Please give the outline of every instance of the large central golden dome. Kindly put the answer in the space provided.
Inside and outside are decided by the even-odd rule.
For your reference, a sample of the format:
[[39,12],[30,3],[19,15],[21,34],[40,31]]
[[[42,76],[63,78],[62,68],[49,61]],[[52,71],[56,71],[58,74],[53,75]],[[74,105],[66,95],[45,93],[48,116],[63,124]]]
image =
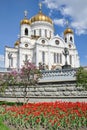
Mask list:
[[31,23],[38,21],[43,21],[53,24],[52,20],[50,19],[52,18],[50,18],[42,13],[43,12],[39,12],[38,14],[31,18]]

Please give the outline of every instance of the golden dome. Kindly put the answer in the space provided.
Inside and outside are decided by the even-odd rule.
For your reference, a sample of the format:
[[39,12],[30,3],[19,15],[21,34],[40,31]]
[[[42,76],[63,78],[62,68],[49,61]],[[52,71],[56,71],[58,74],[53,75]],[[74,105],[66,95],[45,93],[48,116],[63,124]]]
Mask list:
[[73,30],[69,28],[68,28],[64,31],[64,35],[68,34],[69,33],[73,34]]
[[18,41],[16,41],[14,45],[15,46],[17,46],[21,43]]
[[21,20],[20,24],[23,25],[21,24],[26,24],[30,25],[30,20],[27,19],[27,18],[23,18],[25,19]]
[[38,14],[31,18],[31,23],[35,22],[36,21],[45,21],[50,23],[53,24],[52,20],[47,16],[45,15],[41,12],[38,13]]

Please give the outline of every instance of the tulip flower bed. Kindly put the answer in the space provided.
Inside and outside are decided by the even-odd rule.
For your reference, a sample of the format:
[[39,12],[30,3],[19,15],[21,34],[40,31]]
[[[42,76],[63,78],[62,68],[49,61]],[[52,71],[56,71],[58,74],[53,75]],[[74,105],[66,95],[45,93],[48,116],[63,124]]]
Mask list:
[[29,129],[36,130],[70,130],[74,130],[87,129],[87,103],[83,102],[84,103],[76,102],[75,103],[69,102],[45,102],[43,103],[30,103],[20,106],[14,106],[6,108],[4,108],[0,109],[0,115],[2,116],[3,120],[3,121],[7,121],[9,125],[12,125],[19,130],[31,130]]

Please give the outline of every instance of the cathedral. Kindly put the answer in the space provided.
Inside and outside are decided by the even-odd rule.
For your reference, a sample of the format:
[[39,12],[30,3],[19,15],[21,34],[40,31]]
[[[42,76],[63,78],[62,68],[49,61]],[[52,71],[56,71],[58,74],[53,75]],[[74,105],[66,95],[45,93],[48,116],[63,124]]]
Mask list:
[[19,69],[23,66],[25,61],[27,61],[31,62],[37,66],[38,68],[42,67],[43,69],[50,70],[54,70],[62,68],[62,66],[64,66],[66,62],[66,58],[64,53],[64,49],[67,48],[68,52],[67,57],[67,64],[71,66],[73,68],[78,68],[80,65],[78,51],[77,51],[74,39],[74,32],[70,27],[66,27],[66,28],[63,33],[63,37],[59,36],[58,34],[54,35],[54,25],[52,19],[44,14],[42,10],[42,6],[41,3],[39,6],[39,10],[37,14],[29,19],[28,19],[27,15],[27,11],[24,12],[24,18],[20,23],[20,28],[19,37],[17,41],[15,43],[13,48],[11,47],[5,47],[5,68],[10,68]]

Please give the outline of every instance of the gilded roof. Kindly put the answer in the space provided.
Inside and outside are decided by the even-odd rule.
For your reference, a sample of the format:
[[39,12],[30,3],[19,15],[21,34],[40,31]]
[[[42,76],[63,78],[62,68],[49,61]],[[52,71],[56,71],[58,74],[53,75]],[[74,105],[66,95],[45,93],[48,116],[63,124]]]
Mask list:
[[15,46],[17,46],[21,43],[18,41],[16,41],[14,45]]
[[20,24],[23,25],[21,24],[26,24],[30,25],[31,22],[29,22],[31,21],[26,18],[22,19],[24,20],[21,20]]
[[31,23],[35,22],[36,21],[43,21],[48,22],[52,24],[53,24],[52,20],[50,19],[52,18],[50,18],[42,13],[43,12],[39,12],[39,13],[31,18]]
[[64,31],[64,35],[68,34],[69,33],[73,34],[74,33],[72,29],[68,28]]

